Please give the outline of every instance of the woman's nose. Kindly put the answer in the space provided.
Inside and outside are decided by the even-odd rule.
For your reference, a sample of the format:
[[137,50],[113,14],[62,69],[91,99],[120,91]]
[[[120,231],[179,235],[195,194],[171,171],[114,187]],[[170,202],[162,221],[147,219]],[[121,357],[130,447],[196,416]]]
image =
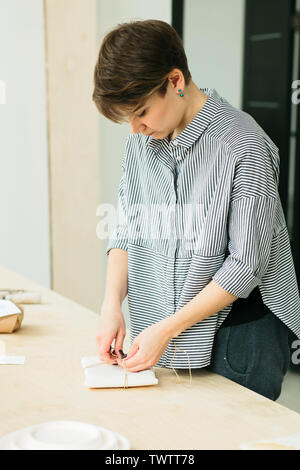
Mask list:
[[137,134],[142,131],[145,130],[146,126],[140,122],[141,121],[136,118],[135,118],[130,121],[131,128],[133,133]]

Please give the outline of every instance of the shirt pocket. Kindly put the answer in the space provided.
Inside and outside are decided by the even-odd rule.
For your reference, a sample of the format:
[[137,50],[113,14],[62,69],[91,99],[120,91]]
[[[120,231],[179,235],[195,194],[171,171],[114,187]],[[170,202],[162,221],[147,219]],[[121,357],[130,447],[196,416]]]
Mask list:
[[255,321],[249,322],[238,325],[226,327],[227,331],[227,337],[226,354],[224,358],[228,368],[236,375],[245,376],[251,372],[254,366],[255,362],[256,347],[255,340]]

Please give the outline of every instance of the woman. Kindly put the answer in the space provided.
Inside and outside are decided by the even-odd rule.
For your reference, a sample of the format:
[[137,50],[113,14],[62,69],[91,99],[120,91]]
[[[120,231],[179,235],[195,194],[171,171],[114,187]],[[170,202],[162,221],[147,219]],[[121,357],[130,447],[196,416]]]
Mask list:
[[[278,192],[279,164],[278,149],[250,115],[233,107],[213,89],[199,88],[192,80],[182,42],[173,28],[163,21],[149,20],[119,25],[103,39],[94,75],[95,85],[93,99],[99,111],[113,122],[129,122],[133,131],[128,138],[122,164],[123,173],[119,188],[118,223],[107,247],[108,260],[106,285],[97,339],[99,357],[108,363],[122,365],[125,325],[121,307],[127,292],[130,317],[131,347],[125,360],[127,371],[136,372],[155,365],[170,368],[194,368],[205,367],[274,400],[278,398],[290,358],[288,334],[289,328],[300,338],[300,300],[286,224]],[[113,340],[116,356],[111,350]]]

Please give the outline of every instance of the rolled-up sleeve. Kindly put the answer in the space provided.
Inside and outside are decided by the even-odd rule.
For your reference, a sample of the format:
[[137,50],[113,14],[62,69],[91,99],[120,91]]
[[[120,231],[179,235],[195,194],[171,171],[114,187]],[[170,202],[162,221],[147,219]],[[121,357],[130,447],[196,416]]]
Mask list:
[[112,233],[109,238],[108,244],[106,250],[106,256],[112,248],[119,248],[124,250],[128,250],[128,232],[127,215],[126,176],[126,153],[122,161],[122,167],[123,173],[119,184],[118,191],[117,214],[116,221],[116,225]]
[[240,161],[236,169],[228,216],[228,244],[227,251],[228,255],[220,268],[215,274],[212,279],[229,293],[238,297],[247,298],[253,289],[261,283],[262,278],[267,270],[270,258],[277,206],[279,199],[276,178],[272,171],[272,164],[266,155],[256,153]]

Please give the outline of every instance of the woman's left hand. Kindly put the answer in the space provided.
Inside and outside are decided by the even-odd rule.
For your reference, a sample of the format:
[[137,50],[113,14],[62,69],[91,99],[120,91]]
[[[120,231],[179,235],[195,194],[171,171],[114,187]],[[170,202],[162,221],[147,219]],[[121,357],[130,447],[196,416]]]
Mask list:
[[[156,364],[160,359],[164,351],[172,337],[168,325],[167,319],[165,319],[148,327],[141,332],[135,339],[125,360],[125,367],[130,372],[136,372],[147,369]],[[123,361],[118,358],[117,360],[119,365],[123,367]]]

